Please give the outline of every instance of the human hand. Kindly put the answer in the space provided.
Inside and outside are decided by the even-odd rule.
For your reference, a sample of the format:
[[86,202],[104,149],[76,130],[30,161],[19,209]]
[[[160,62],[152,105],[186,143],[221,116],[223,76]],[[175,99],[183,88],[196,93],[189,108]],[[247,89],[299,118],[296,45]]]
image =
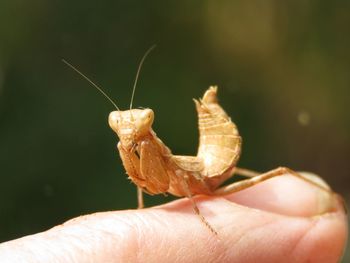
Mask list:
[[341,258],[347,237],[347,222],[341,198],[336,195],[330,195],[292,176],[281,176],[269,180],[243,191],[223,197],[200,196],[195,198],[201,212],[218,233],[217,237],[204,225],[193,211],[191,204],[186,198],[148,209],[105,212],[78,217],[44,232],[0,244],[0,262],[202,262],[294,262],[328,262],[338,262]]

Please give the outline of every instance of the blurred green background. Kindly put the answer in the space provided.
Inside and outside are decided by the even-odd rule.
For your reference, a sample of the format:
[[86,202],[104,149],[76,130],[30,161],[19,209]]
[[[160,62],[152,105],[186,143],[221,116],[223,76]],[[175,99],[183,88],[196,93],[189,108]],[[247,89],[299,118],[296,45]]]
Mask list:
[[[218,84],[221,103],[238,126],[244,141],[240,166],[265,171],[281,165],[298,170],[309,170],[321,175],[338,192],[349,201],[350,161],[350,119],[349,115],[350,81],[350,1],[99,1],[2,0],[0,4],[0,237],[2,241],[45,230],[76,216],[100,211],[136,208],[136,189],[127,179],[116,149],[117,139],[106,123],[112,105],[84,80],[61,62],[61,58],[66,58],[103,88],[123,110],[129,106],[132,85],[139,61],[146,50],[154,43],[158,46],[147,59],[142,70],[134,103],[138,107],[151,107],[155,112],[155,132],[177,154],[195,154],[197,145],[197,120],[192,98],[199,98],[210,84]],[[146,198],[146,203],[150,205],[166,201],[162,196]]]

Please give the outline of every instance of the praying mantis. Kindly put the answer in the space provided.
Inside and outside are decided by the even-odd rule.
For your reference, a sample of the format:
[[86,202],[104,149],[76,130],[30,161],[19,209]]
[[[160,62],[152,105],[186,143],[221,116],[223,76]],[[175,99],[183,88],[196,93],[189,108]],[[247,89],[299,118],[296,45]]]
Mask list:
[[[150,109],[133,109],[132,104],[136,86],[141,67],[146,57],[154,47],[153,45],[144,55],[139,65],[134,85],[129,109],[122,111],[117,106],[105,93],[105,92],[73,66],[65,60],[62,61],[77,72],[96,88],[114,105],[117,110],[110,113],[108,119],[109,125],[119,139],[117,147],[124,167],[129,177],[138,189],[138,208],[144,208],[143,192],[153,195],[167,193],[180,197],[187,197],[191,202],[195,213],[199,216],[201,220],[216,236],[217,232],[202,215],[193,197],[198,194],[213,196],[225,195],[242,190],[274,177],[289,174],[293,175],[328,192],[333,192],[328,186],[312,178],[300,174],[286,167],[280,167],[262,174],[236,167],[241,152],[242,140],[236,126],[218,102],[217,97],[217,87],[211,85],[200,100],[194,100],[198,115],[199,137],[199,145],[197,155],[191,156],[173,155],[171,151],[157,136],[152,127],[154,119],[154,112]],[[235,174],[239,174],[249,178],[221,187],[220,185]]]

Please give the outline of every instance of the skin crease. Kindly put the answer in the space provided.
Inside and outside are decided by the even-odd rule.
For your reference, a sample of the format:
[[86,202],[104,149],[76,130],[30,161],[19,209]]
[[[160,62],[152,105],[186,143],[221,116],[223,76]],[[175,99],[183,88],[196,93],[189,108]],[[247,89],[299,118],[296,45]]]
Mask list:
[[160,206],[146,209],[105,212],[78,217],[44,232],[0,244],[0,254],[1,262],[247,262],[304,262],[331,263],[340,261],[347,238],[347,222],[341,197],[334,195],[329,195],[319,191],[315,187],[289,175],[274,178],[243,191],[223,197],[197,196],[196,201],[203,215],[218,232],[218,236],[213,235],[194,213],[190,202],[185,198]]

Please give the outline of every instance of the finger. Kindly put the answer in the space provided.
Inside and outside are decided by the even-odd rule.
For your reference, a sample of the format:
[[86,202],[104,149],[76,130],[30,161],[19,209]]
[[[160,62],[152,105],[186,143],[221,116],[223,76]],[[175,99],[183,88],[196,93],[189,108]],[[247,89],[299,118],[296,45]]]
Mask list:
[[282,176],[275,177],[264,182],[231,195],[227,196],[227,199],[246,206],[285,215],[296,216],[301,216],[308,217],[318,215],[332,211],[337,207],[337,198],[332,191],[326,191],[323,189],[310,184],[292,175],[284,175]]
[[[284,199],[280,198],[275,202],[274,211],[265,211],[264,202],[256,202],[253,208],[244,206],[244,191],[240,197],[242,201],[240,205],[231,201],[235,194],[225,198],[201,197],[195,199],[203,215],[218,232],[218,236],[213,235],[192,211],[192,207],[188,200],[183,199],[161,206],[149,209],[99,213],[74,219],[62,225],[48,231],[9,242],[0,245],[0,257],[3,262],[159,262],[325,262],[337,262],[341,256],[347,234],[345,217],[340,201],[335,197],[332,212],[310,217],[283,215],[285,210],[280,213],[277,208],[283,206]],[[255,187],[245,194],[258,198],[269,193]],[[283,182],[272,178],[270,182],[276,181],[274,187],[278,193],[279,185]],[[312,199],[297,199],[301,207]]]

